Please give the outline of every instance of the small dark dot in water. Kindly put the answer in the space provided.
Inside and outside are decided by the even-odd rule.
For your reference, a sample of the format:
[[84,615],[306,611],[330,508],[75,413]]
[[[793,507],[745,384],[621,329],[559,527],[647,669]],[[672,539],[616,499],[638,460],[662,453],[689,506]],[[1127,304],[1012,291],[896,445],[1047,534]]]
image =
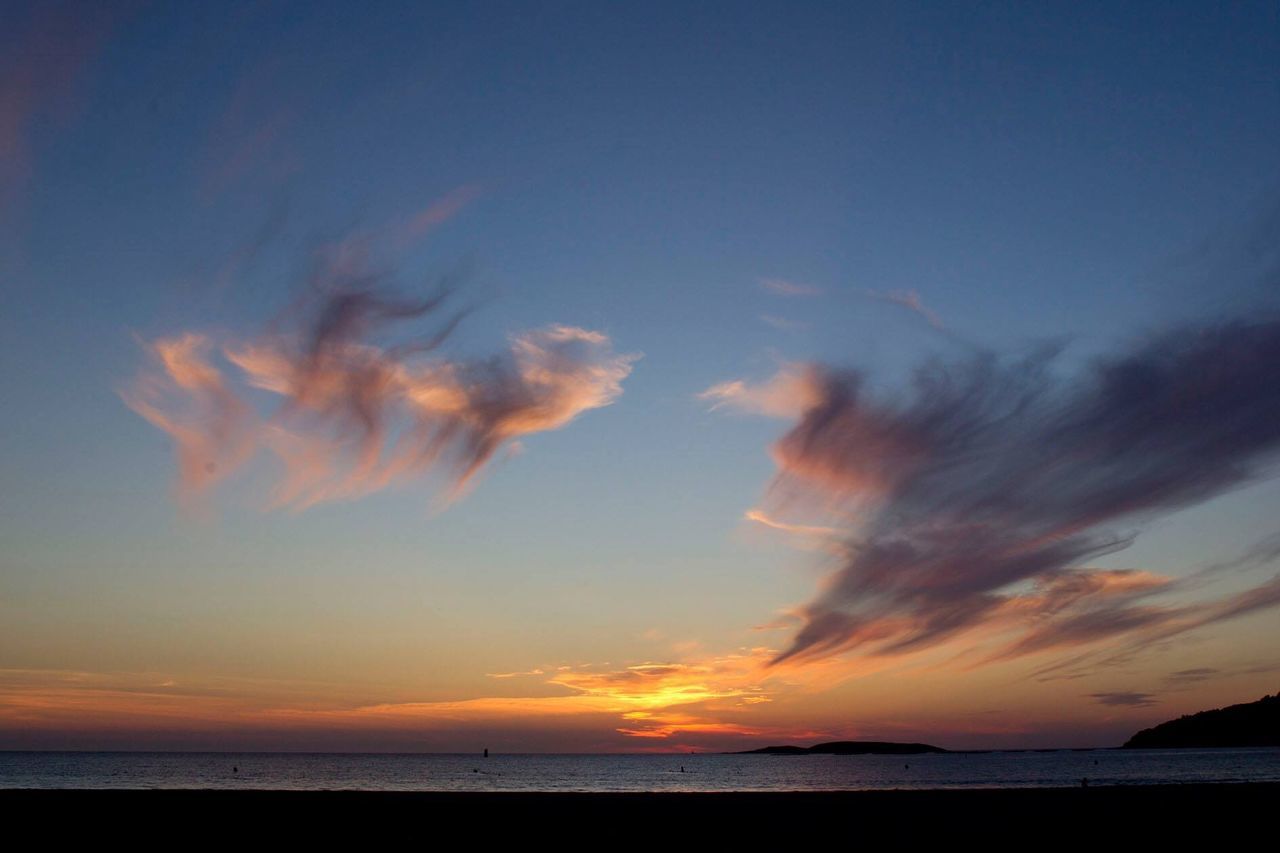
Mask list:
[[233,773],[238,773],[238,766],[233,766]]

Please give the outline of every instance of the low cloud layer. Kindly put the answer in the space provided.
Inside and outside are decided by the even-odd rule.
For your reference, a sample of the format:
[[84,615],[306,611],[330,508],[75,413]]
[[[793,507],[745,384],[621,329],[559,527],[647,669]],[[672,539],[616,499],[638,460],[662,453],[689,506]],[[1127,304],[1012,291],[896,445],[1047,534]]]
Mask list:
[[[451,296],[447,290],[415,301],[386,293],[375,277],[330,263],[307,299],[293,308],[282,327],[248,340],[226,339],[200,332],[187,332],[145,344],[152,363],[122,395],[128,405],[174,440],[179,470],[178,494],[189,504],[266,449],[281,461],[284,470],[272,491],[270,506],[302,509],[324,501],[355,498],[399,483],[439,474],[451,494],[465,487],[498,452],[524,435],[561,428],[586,411],[613,403],[637,356],[615,354],[606,334],[559,324],[511,336],[508,351],[484,360],[462,362],[439,353],[463,315],[446,311]],[[382,343],[388,329],[430,323],[435,325],[395,346]],[[265,413],[252,402],[262,398],[262,391],[278,402]]]
[[546,665],[531,670],[490,674],[491,678],[508,679],[507,695],[420,701],[372,701],[346,684],[280,682],[162,673],[85,672],[0,669],[0,743],[30,745],[122,740],[130,736],[152,743],[196,742],[207,731],[242,742],[257,736],[276,737],[287,732],[313,749],[353,743],[436,743],[441,750],[463,738],[516,747],[541,742],[540,748],[686,750],[692,746],[741,748],[749,737],[768,737],[773,743],[833,738],[834,733],[790,725],[768,713],[774,689],[795,690],[797,683],[765,668],[772,650],[743,648],[731,653],[685,661],[650,662],[620,667],[606,665]]
[[803,624],[778,660],[812,658],[852,651],[882,655],[924,650],[971,631],[986,633],[983,663],[1123,637],[1122,642],[1143,642],[1280,605],[1280,578],[1222,599],[1186,600],[1198,587],[1146,572],[1090,570],[1089,560],[1127,547],[1142,522],[1186,508],[1269,473],[1280,445],[1280,321],[1271,318],[1179,329],[1092,364],[1072,378],[1063,375],[1057,350],[1047,349],[1016,361],[985,353],[953,362],[931,361],[916,371],[909,389],[895,398],[877,397],[859,371],[791,367],[765,384],[723,383],[702,395],[715,403],[778,416],[798,407],[798,422],[772,448],[780,473],[771,494],[798,498],[850,522],[846,556],[817,598],[798,612]]

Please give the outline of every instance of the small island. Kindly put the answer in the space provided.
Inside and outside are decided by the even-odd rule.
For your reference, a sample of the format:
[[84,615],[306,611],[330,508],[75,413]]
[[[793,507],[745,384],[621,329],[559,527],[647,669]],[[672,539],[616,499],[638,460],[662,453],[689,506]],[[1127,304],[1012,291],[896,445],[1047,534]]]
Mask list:
[[1138,732],[1122,746],[1126,749],[1139,749],[1257,747],[1269,747],[1280,746],[1280,693],[1253,702],[1187,715]]
[[738,752],[734,754],[805,755],[908,755],[934,753],[947,753],[946,749],[922,743],[904,743],[869,741],[838,741],[817,744],[809,747],[803,747],[791,745],[771,746]]

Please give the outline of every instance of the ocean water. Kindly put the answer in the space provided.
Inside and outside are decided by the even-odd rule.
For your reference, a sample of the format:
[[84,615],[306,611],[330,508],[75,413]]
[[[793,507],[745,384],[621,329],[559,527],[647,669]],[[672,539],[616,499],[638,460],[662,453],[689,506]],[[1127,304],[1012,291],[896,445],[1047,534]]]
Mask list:
[[1280,749],[1141,750],[958,753],[908,756],[615,755],[529,755],[369,754],[46,752],[0,752],[0,788],[153,788],[343,790],[570,791],[763,791],[1075,786],[1085,777],[1091,785],[1215,782],[1280,781]]

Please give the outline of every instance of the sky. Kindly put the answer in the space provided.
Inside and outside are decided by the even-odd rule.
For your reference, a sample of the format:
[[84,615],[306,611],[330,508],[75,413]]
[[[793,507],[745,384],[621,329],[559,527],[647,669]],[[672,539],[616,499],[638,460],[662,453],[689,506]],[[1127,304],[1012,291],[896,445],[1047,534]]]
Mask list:
[[0,5],[0,734],[0,748],[580,752],[719,750],[836,739],[919,740],[950,748],[1110,746],[1163,719],[1274,693],[1280,673],[1280,481],[1280,312],[1280,13],[1274,4],[375,3],[17,3]]

